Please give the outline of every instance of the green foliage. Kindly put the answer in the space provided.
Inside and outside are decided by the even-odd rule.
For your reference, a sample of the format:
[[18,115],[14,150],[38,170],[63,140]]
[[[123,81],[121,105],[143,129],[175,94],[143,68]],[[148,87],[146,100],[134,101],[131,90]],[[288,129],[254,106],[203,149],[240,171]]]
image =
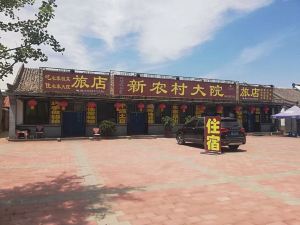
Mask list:
[[103,120],[100,124],[99,126],[101,135],[106,136],[112,136],[113,134],[116,130],[116,123],[109,120]]
[[189,115],[185,117],[185,124],[189,123],[194,117],[193,117]]
[[61,47],[58,41],[54,37],[48,33],[47,28],[50,20],[54,18],[54,10],[57,6],[54,0],[43,0],[34,19],[22,20],[17,16],[17,12],[23,7],[27,6],[34,5],[35,0],[0,0],[0,16],[5,19],[0,22],[0,33],[13,33],[17,36],[21,35],[20,45],[16,47],[12,48],[9,47],[0,42],[0,79],[2,79],[13,72],[13,66],[17,63],[27,63],[29,59],[36,60],[43,62],[48,60],[48,58],[39,46],[43,45],[50,47],[56,52],[63,52],[65,49]]
[[164,126],[165,130],[170,130],[174,127],[175,123],[173,119],[172,118],[168,116],[164,116],[163,118],[162,116],[162,122]]

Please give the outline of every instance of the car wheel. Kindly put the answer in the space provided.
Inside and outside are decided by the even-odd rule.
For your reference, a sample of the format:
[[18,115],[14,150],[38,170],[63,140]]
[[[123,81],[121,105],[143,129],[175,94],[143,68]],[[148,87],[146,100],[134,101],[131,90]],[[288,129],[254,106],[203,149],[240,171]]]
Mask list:
[[229,148],[231,150],[237,150],[239,147],[239,145],[230,145]]
[[180,145],[184,144],[185,142],[184,138],[182,133],[179,133],[176,137],[177,143]]

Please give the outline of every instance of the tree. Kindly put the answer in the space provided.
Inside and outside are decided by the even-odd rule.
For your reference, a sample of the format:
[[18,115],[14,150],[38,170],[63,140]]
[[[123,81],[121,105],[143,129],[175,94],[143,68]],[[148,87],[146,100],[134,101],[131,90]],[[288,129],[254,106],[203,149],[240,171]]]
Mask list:
[[48,0],[42,1],[37,13],[35,14],[33,19],[21,20],[19,16],[17,16],[17,12],[24,7],[32,6],[35,4],[35,0],[0,0],[0,17],[5,19],[0,22],[0,34],[12,32],[21,36],[20,44],[16,47],[10,47],[1,42],[1,34],[0,39],[0,79],[2,79],[13,72],[13,68],[16,63],[27,63],[30,58],[35,61],[39,60],[42,62],[49,60],[46,54],[42,51],[41,46],[44,45],[49,47],[56,52],[63,52],[65,49],[61,47],[60,43],[56,40],[54,36],[48,33],[47,28],[50,20],[54,18],[54,10],[57,6],[54,0]]

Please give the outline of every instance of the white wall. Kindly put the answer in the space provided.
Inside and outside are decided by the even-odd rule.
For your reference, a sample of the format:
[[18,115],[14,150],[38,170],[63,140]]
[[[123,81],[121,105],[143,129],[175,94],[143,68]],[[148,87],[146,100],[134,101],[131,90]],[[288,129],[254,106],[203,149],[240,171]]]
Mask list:
[[19,125],[23,124],[23,111],[24,113],[23,106],[24,108],[23,104],[23,101],[22,101],[18,99],[17,102],[17,115],[16,124]]

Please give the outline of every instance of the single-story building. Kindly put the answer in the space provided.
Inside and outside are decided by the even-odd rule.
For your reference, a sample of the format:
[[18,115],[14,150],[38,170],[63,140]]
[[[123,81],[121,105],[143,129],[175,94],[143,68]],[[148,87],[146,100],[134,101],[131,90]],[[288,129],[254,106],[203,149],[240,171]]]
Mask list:
[[276,129],[270,115],[280,112],[284,105],[291,104],[277,94],[277,89],[270,85],[264,85],[241,83],[237,81],[175,76],[141,73],[118,71],[103,72],[53,68],[26,68],[22,65],[13,84],[8,84],[7,94],[9,95],[10,105],[9,138],[16,138],[16,130],[28,129],[34,134],[37,125],[44,127],[46,137],[58,137],[91,136],[93,128],[98,126],[102,120],[111,120],[117,123],[116,135],[149,134],[163,134],[164,130],[161,120],[163,116],[171,116],[176,123],[176,128],[183,125],[187,116],[216,115],[236,117],[241,125],[249,132],[271,131]]
[[7,94],[5,92],[0,90],[0,133],[3,132],[5,132],[9,130],[9,122],[8,124],[9,118],[9,97],[5,95]]
[[[300,106],[300,92],[299,90],[295,88],[291,89],[287,88],[275,88],[274,91],[274,101],[282,105],[282,107],[281,111],[284,111],[293,105]],[[300,121],[295,119],[281,119],[277,121],[274,122],[278,125],[276,126],[285,133],[290,133],[290,132],[294,133],[298,133],[300,136]]]

